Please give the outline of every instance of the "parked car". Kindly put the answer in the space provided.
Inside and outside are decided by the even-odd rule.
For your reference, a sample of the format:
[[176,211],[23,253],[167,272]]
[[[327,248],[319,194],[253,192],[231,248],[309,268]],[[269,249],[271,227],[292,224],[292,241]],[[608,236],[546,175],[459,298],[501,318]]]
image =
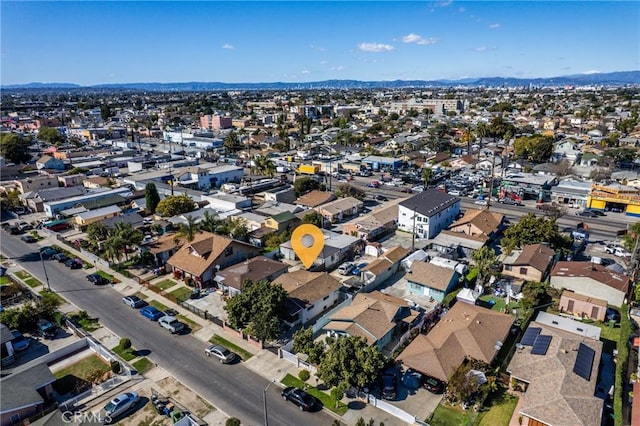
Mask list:
[[23,233],[18,227],[14,225],[10,225],[10,226],[3,228],[12,235],[17,235]]
[[127,392],[117,396],[113,399],[104,407],[100,416],[101,423],[107,424],[113,422],[116,418],[135,406],[135,405],[139,400],[139,395],[135,392]]
[[445,388],[445,384],[441,381],[432,377],[424,375],[423,377],[423,381],[425,389],[432,393],[436,394],[440,394],[444,393]]
[[606,246],[605,247],[605,252],[620,257],[631,257],[631,253],[629,252],[624,248],[620,246],[610,244]]
[[168,330],[173,334],[182,332],[185,328],[185,324],[179,321],[176,317],[172,316],[165,315],[162,311],[161,313],[163,316],[158,319],[159,325]]
[[23,221],[22,221],[18,223],[17,222],[17,227],[22,231],[32,230],[33,228],[33,226],[27,222]]
[[145,317],[153,321],[156,321],[165,315],[162,312],[156,308],[152,306],[146,306],[140,309],[140,314]]
[[422,185],[418,185],[411,188],[411,191],[414,192],[420,193],[424,191],[425,187]]
[[522,206],[523,205],[522,203],[518,201],[513,199],[513,198],[506,197],[504,198],[500,198],[499,201],[500,203],[510,205],[518,206]]
[[21,237],[21,240],[27,243],[33,243],[37,241],[37,239],[33,236],[29,234],[28,234]]
[[576,212],[576,216],[577,215],[584,217],[598,217],[598,215],[594,213],[595,212],[588,210],[584,210],[586,211]]
[[611,308],[607,308],[606,311],[606,322],[613,321],[617,324],[621,321],[621,316],[620,312],[615,309]]
[[352,275],[359,276],[361,272],[361,269],[368,265],[368,263],[366,262],[361,262],[354,267],[351,272]]
[[19,330],[14,329],[10,331],[13,337],[11,341],[12,346],[14,350],[18,351],[22,351],[27,349],[30,343],[29,339],[24,336]]
[[41,250],[40,252],[43,257],[44,258],[48,259],[53,257],[54,255],[58,254],[58,251],[52,248],[48,248],[44,250]]
[[132,296],[126,296],[122,298],[123,303],[135,309],[141,308],[147,305],[147,302],[134,295],[130,295]]
[[236,359],[237,355],[225,347],[221,345],[212,345],[205,349],[205,354],[209,357],[213,356],[218,358],[219,362],[225,364],[231,363]]
[[374,196],[374,200],[379,201],[385,202],[388,201],[388,198],[382,195],[379,194]]
[[108,279],[97,273],[92,273],[87,276],[87,280],[92,283],[96,285],[100,285],[109,284],[111,281]]
[[53,254],[52,258],[60,263],[64,263],[70,259],[65,253],[58,253],[54,255]]
[[341,275],[347,275],[353,270],[355,266],[354,264],[349,262],[344,262],[346,263],[341,264],[339,268],[338,269],[338,273]]
[[395,369],[391,368],[384,371],[382,375],[382,398],[389,400],[394,400],[396,397],[397,379],[397,375]]
[[54,338],[57,330],[57,328],[54,324],[49,321],[45,319],[39,319],[37,323],[37,327],[39,332],[44,338],[48,338],[50,339]]
[[83,265],[82,261],[81,260],[76,258],[71,258],[73,259],[69,259],[65,262],[65,266],[70,268],[71,269],[81,269]]
[[588,210],[597,216],[604,217],[602,216],[606,216],[606,213],[602,212],[604,211],[596,210]]
[[289,401],[293,403],[298,406],[301,411],[309,411],[316,405],[316,401],[314,397],[303,390],[295,387],[288,387],[283,390],[281,394],[284,400]]
[[488,201],[485,199],[479,199],[475,201],[474,204],[479,205],[486,206],[488,205]]

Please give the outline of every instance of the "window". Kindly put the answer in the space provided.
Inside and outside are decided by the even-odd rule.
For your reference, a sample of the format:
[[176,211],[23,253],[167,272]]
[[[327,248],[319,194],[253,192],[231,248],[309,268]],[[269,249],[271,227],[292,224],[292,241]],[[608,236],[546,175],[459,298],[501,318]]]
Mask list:
[[510,271],[512,270],[512,266],[510,265],[505,265],[505,270]]
[[526,275],[527,273],[527,268],[525,267],[521,267],[519,273],[523,275]]
[[225,249],[224,254],[225,256],[229,256],[233,254],[233,247],[230,246]]
[[328,299],[329,297],[329,295],[328,295],[324,297],[323,300],[323,301]]

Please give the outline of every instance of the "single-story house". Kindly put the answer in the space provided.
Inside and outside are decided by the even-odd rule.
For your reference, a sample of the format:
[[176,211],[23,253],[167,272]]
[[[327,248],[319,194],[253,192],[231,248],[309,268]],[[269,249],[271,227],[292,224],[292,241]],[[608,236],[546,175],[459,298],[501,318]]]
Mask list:
[[208,285],[212,282],[216,272],[229,266],[260,254],[260,249],[250,244],[207,232],[199,232],[193,241],[187,242],[172,256],[168,259],[167,264],[171,267],[176,278],[188,278],[195,281],[198,286]]
[[421,296],[431,297],[438,302],[442,302],[444,298],[455,286],[459,281],[460,276],[458,272],[453,269],[424,262],[414,262],[411,266],[411,268],[405,276],[409,293]]
[[285,211],[267,218],[264,222],[264,226],[273,230],[279,233],[283,232],[287,230],[292,230],[298,225],[300,221],[296,215],[289,211]]
[[599,321],[605,321],[607,306],[607,301],[600,299],[582,295],[569,290],[566,290],[562,292],[559,304],[560,312],[572,314],[584,318],[590,318]]
[[333,193],[324,191],[314,190],[298,198],[295,202],[296,205],[306,208],[313,208],[326,203],[333,201],[337,198]]
[[165,233],[150,243],[140,246],[140,252],[150,252],[154,257],[156,267],[161,267],[165,265],[170,257],[178,251],[183,246],[186,241],[185,238],[176,233]]
[[447,230],[442,230],[433,240],[432,248],[437,251],[443,256],[454,259],[461,257],[470,258],[472,253],[487,244],[489,241],[488,237],[481,235],[468,235],[465,233],[454,232]]
[[[364,248],[364,242],[359,238],[347,235],[339,234],[322,228],[325,239],[325,243],[323,248],[317,257],[312,268],[315,268],[327,270],[331,269],[341,263],[345,260],[353,258],[354,255],[361,252]],[[280,244],[280,252],[285,260],[297,260],[297,257],[291,245],[290,240]]]
[[57,380],[45,362],[35,364],[24,370],[11,374],[5,376],[0,379],[0,424],[3,426],[8,425],[21,424],[31,418],[41,413],[50,405],[54,403],[54,394],[52,383]]
[[405,331],[419,321],[420,313],[412,309],[407,301],[378,291],[368,293],[358,293],[349,305],[344,307],[331,315],[330,320],[322,329],[330,336],[356,336],[363,337],[370,346],[375,345],[381,350],[390,343],[395,331],[401,332]]
[[407,368],[411,368],[417,371],[447,383],[453,372],[463,363],[467,357],[490,364],[497,354],[495,347],[497,342],[505,342],[511,329],[515,318],[509,315],[466,303],[456,303],[426,335],[420,334],[410,343],[396,359]]
[[338,303],[340,298],[340,290],[342,286],[340,282],[326,272],[312,272],[304,270],[299,270],[278,276],[272,283],[281,285],[288,295],[286,303],[288,318],[286,321],[290,326],[294,326],[298,324],[307,325],[310,321]]
[[523,249],[514,251],[502,261],[503,265],[502,275],[525,281],[544,282],[547,278],[554,261],[555,251],[545,244],[531,244],[523,247]]
[[278,261],[267,258],[263,256],[257,256],[252,258],[218,271],[214,279],[220,288],[228,292],[230,296],[234,296],[242,291],[245,282],[248,281],[255,283],[262,281],[272,281],[288,271],[288,265]]
[[384,282],[394,274],[398,272],[400,268],[401,261],[409,254],[410,250],[404,248],[400,246],[396,246],[383,252],[378,258],[361,269],[361,276],[363,283],[362,291],[369,292]]
[[121,209],[117,206],[113,205],[113,206],[104,207],[99,209],[86,211],[82,213],[77,214],[74,218],[75,226],[83,228],[93,223],[96,223],[122,214]]
[[36,161],[36,166],[38,170],[50,170],[65,171],[65,164],[63,160],[52,157],[47,155],[44,155]]
[[313,208],[325,218],[325,220],[331,223],[337,223],[342,221],[345,219],[358,215],[364,206],[363,202],[353,197],[345,197],[321,205]]
[[455,222],[449,227],[449,231],[466,234],[472,236],[480,235],[492,240],[505,228],[505,216],[501,213],[485,210],[480,210],[470,209],[465,212],[464,216]]
[[550,284],[553,288],[570,290],[576,293],[595,298],[606,300],[609,305],[621,307],[629,291],[630,281],[629,277],[610,271],[606,267],[588,261],[578,262],[561,261],[556,264],[551,273]]

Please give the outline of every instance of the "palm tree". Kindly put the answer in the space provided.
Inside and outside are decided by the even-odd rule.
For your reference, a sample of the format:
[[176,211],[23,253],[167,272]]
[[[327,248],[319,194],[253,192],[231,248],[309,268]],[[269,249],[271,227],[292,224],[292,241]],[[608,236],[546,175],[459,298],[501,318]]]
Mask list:
[[120,259],[121,253],[124,245],[121,239],[114,235],[110,237],[105,241],[103,245],[105,256],[109,259],[114,263],[117,263]]
[[267,158],[264,163],[263,167],[263,171],[265,175],[270,176],[268,177],[273,178],[276,172],[276,166],[275,164],[272,160]]
[[208,211],[204,212],[204,216],[199,225],[201,230],[209,232],[214,233],[220,224],[220,220],[216,212],[212,213]]
[[199,228],[198,223],[197,225],[196,220],[193,216],[189,215],[186,218],[187,223],[181,225],[179,234],[185,237],[189,243],[190,242],[193,241],[197,232],[198,232]]
[[477,278],[478,282],[484,286],[486,280],[491,270],[498,260],[498,258],[494,250],[486,246],[484,246],[479,249],[473,252],[471,257],[475,264],[475,266],[478,272],[478,276]]
[[134,228],[130,223],[118,222],[115,226],[112,232],[112,236],[122,241],[123,249],[125,253],[125,258],[128,262],[128,250],[130,246],[140,244],[143,238],[143,234],[139,230]]
[[422,178],[424,182],[424,185],[425,191],[428,187],[428,185],[432,177],[432,169],[428,167],[425,167],[422,172]]

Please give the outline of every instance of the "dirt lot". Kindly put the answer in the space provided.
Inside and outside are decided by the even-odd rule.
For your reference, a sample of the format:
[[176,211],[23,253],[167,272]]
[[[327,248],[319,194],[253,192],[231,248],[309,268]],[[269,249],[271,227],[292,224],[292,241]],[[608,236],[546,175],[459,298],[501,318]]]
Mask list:
[[171,418],[157,414],[151,401],[152,390],[165,397],[169,397],[188,411],[201,419],[207,414],[216,409],[199,396],[181,384],[171,377],[168,377],[153,384],[152,387],[147,387],[139,391],[140,396],[146,403],[143,408],[139,409],[134,413],[123,419],[118,424],[136,426],[168,426],[172,425]]

